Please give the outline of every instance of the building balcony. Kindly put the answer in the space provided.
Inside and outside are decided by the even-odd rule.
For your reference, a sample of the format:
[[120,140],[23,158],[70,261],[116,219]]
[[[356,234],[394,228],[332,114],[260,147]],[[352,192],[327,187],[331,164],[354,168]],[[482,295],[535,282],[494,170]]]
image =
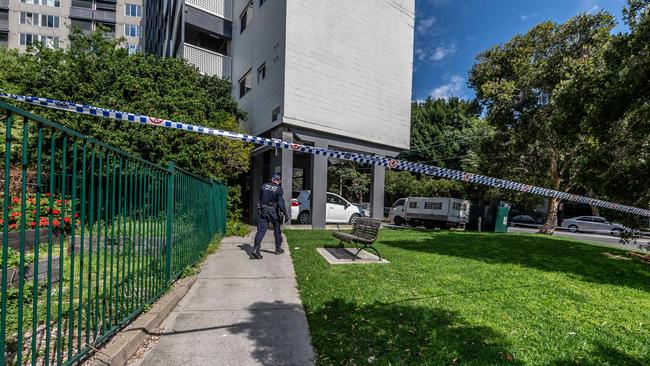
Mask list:
[[212,14],[228,20],[232,21],[233,5],[233,0],[185,0],[185,4]]
[[93,10],[90,8],[85,8],[81,7],[71,6],[70,9],[70,17],[73,18],[87,19],[92,20],[93,16]]
[[0,0],[0,9],[8,9],[9,4],[9,0]]
[[201,73],[212,76],[217,76],[231,81],[232,69],[232,60],[230,57],[202,48],[186,43],[185,42],[183,49],[184,58],[190,63],[196,66]]
[[8,19],[0,19],[0,31],[8,31],[9,24]]
[[95,10],[94,13],[94,20],[102,22],[106,22],[115,23],[116,19],[116,12],[114,11],[102,10]]

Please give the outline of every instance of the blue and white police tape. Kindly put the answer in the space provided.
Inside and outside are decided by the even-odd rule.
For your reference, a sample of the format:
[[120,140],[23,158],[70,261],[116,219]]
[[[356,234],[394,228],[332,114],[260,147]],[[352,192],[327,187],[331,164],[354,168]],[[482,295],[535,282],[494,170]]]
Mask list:
[[313,155],[319,155],[366,164],[387,167],[393,169],[425,174],[437,177],[500,188],[587,204],[594,206],[650,217],[650,210],[628,206],[592,198],[506,180],[444,168],[385,157],[346,152],[286,142],[276,139],[271,139],[205,127],[143,115],[101,108],[88,105],[36,97],[16,95],[0,92],[0,97],[30,104],[82,114],[142,124],[157,126],[223,137],[278,148],[287,149]]

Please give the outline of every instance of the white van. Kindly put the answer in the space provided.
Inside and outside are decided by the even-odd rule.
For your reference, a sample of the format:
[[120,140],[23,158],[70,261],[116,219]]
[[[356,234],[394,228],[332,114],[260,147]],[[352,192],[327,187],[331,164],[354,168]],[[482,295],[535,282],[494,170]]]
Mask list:
[[459,227],[463,227],[468,222],[469,216],[470,202],[466,200],[444,197],[410,197],[397,200],[393,205],[389,213],[389,219],[397,225],[408,224],[412,226],[424,226],[428,228]]

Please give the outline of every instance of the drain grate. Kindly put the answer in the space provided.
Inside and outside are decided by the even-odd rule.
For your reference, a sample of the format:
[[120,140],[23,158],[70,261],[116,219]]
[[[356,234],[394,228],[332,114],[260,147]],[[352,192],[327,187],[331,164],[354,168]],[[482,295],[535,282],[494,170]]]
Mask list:
[[325,250],[337,259],[342,260],[351,260],[354,258],[354,254],[344,248],[325,248]]

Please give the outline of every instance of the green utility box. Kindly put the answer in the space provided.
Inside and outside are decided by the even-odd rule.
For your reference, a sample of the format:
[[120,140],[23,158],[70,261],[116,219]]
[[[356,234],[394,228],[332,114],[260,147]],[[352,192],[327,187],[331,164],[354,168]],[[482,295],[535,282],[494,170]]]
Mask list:
[[510,208],[510,205],[502,201],[497,209],[496,221],[495,226],[495,233],[507,233],[508,216]]

